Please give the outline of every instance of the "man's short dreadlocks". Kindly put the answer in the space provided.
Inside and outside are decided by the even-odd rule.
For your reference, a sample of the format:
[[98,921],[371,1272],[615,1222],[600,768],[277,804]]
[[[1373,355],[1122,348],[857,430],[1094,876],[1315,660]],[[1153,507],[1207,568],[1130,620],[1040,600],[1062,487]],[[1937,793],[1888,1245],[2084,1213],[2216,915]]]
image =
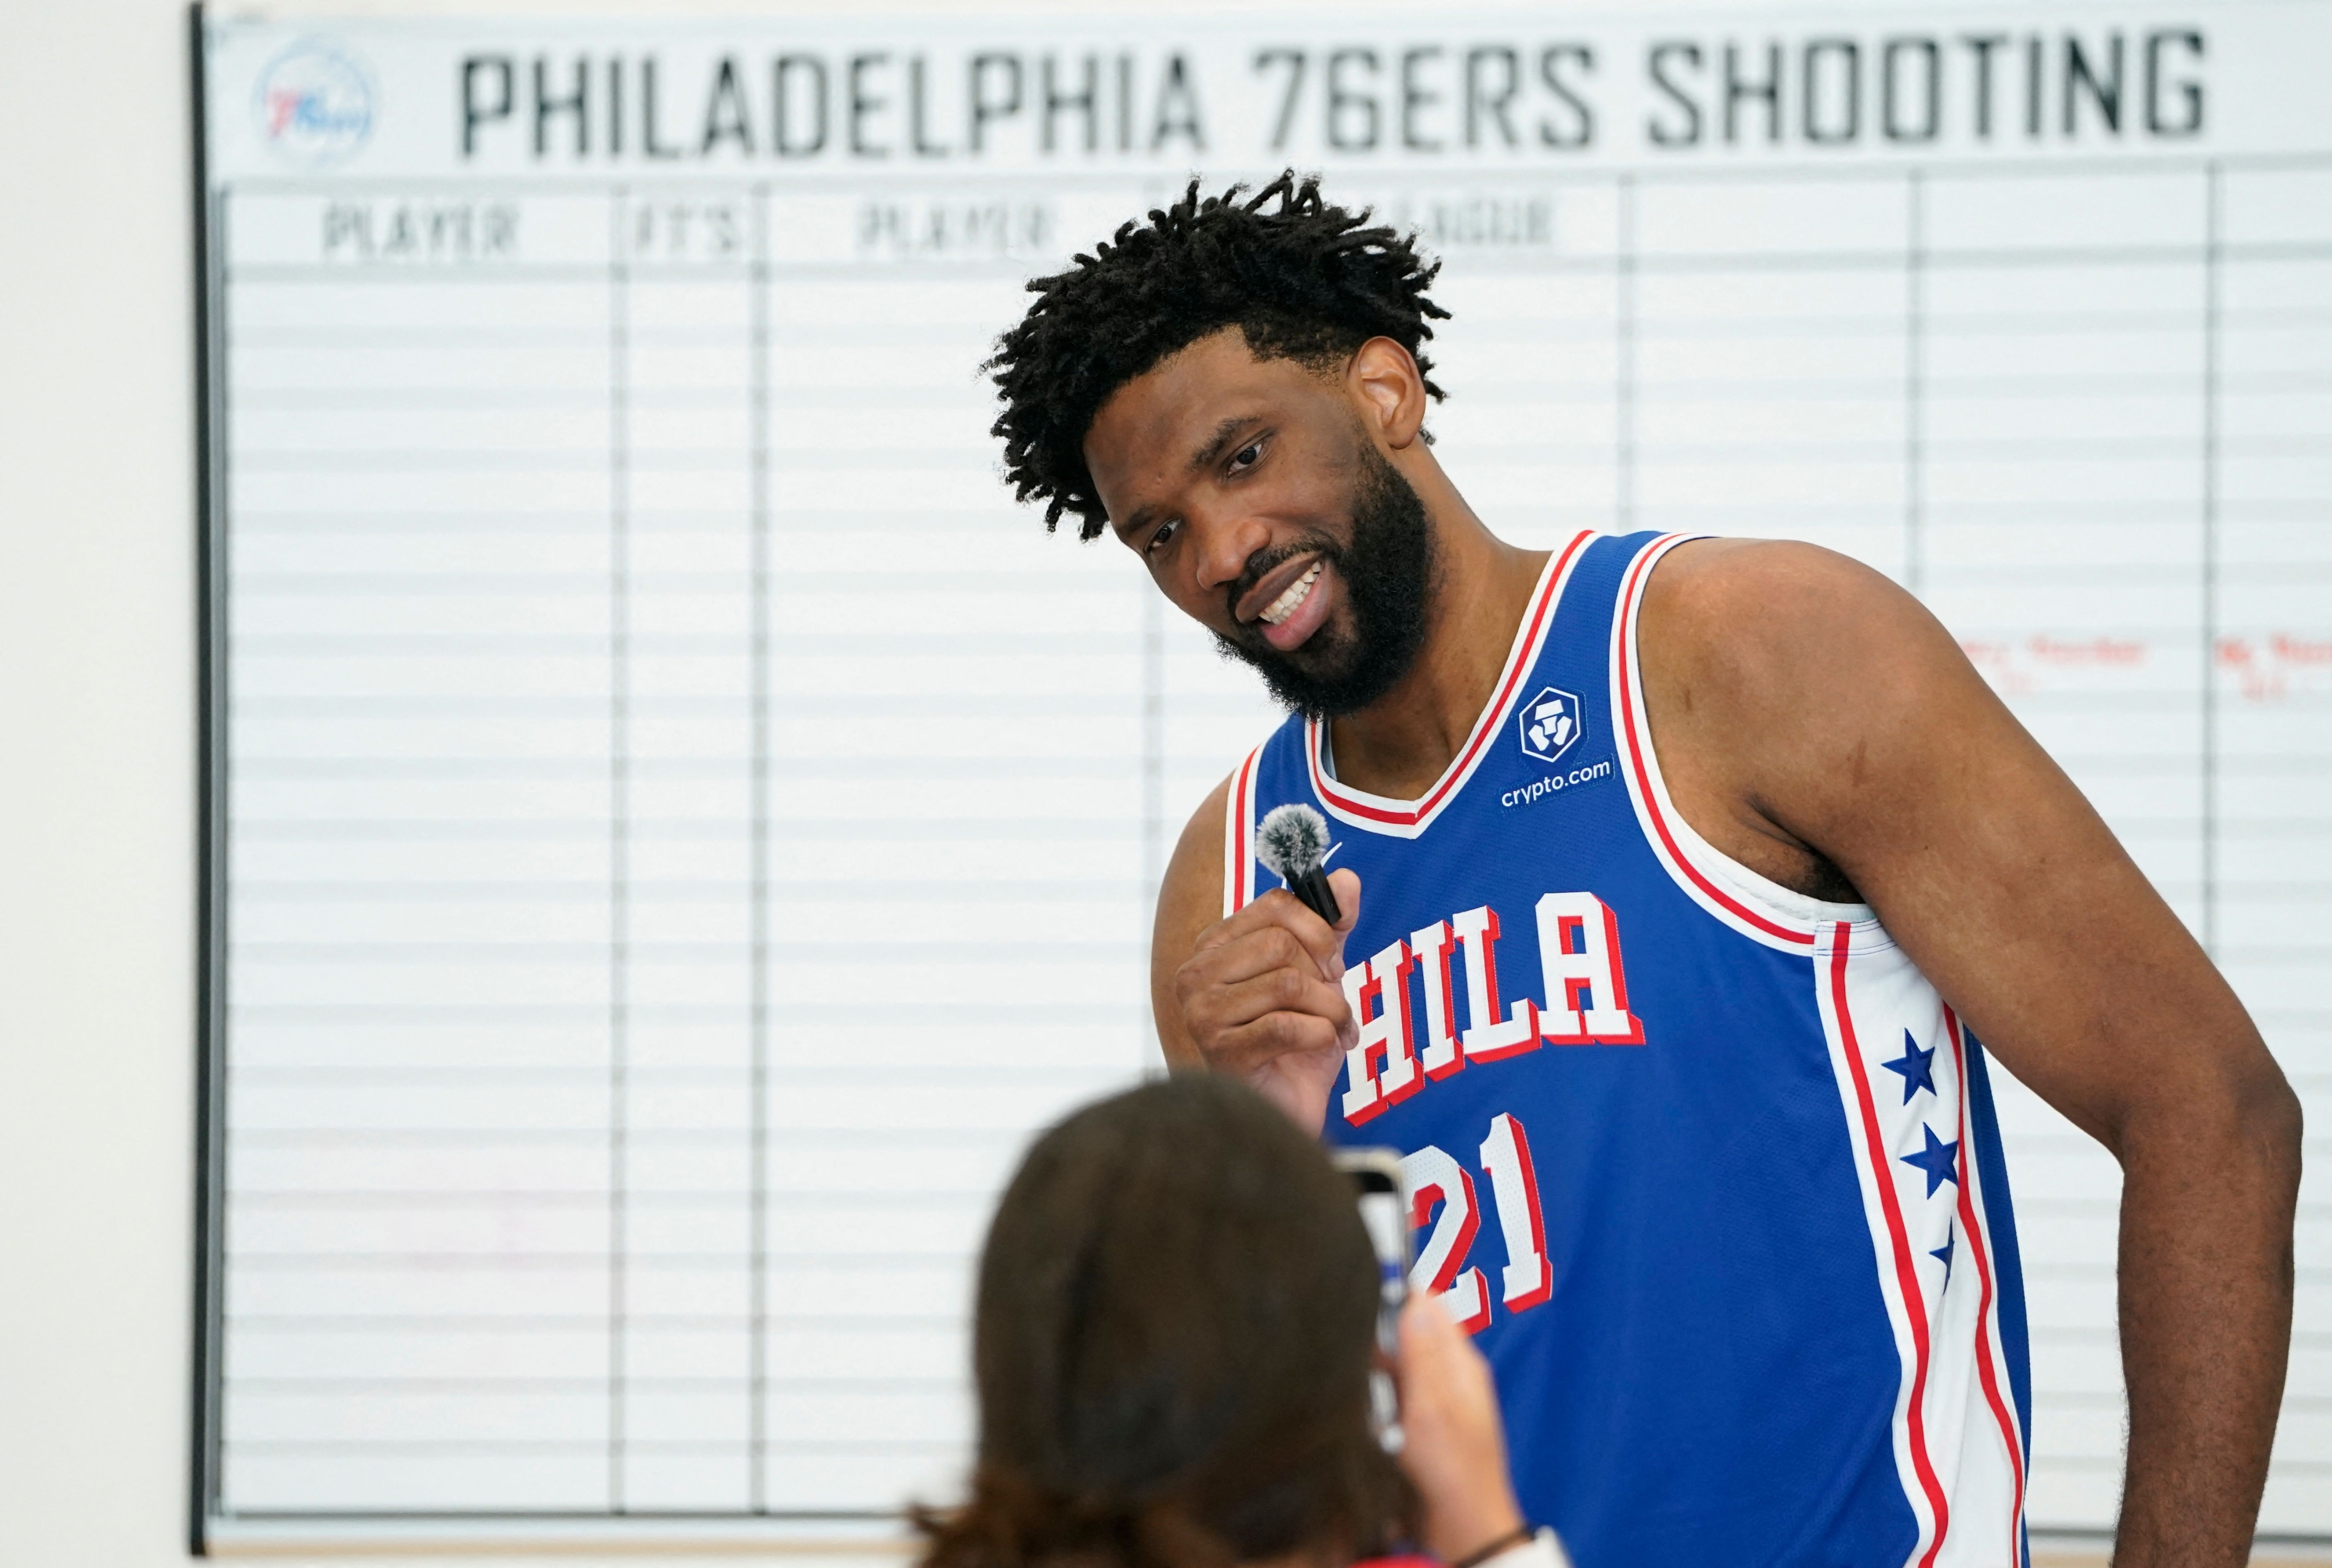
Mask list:
[[[1324,366],[1343,361],[1371,337],[1385,336],[1408,349],[1423,376],[1431,368],[1421,345],[1446,312],[1425,295],[1440,265],[1424,262],[1408,237],[1387,226],[1365,226],[1371,215],[1324,203],[1315,177],[1297,180],[1291,169],[1245,202],[1242,185],[1202,200],[1194,178],[1181,199],[1140,225],[1131,221],[1066,271],[1027,284],[1038,298],[987,363],[1005,408],[990,431],[1005,442],[1005,476],[1021,501],[1046,500],[1048,531],[1065,512],[1076,514],[1084,540],[1098,537],[1107,521],[1081,451],[1092,422],[1109,396],[1179,350],[1226,327],[1238,326],[1254,354]],[[1426,375],[1424,389],[1436,399],[1444,392]]]

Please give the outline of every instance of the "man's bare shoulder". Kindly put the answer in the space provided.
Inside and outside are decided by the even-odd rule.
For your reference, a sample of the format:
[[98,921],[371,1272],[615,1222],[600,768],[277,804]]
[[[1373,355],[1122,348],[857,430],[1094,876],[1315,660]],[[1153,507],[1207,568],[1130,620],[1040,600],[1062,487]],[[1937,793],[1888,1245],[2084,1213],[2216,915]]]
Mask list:
[[1816,896],[1850,900],[1868,863],[1856,841],[1872,821],[1903,822],[1907,798],[1926,795],[1954,749],[2030,746],[1950,636],[1917,599],[1880,573],[1835,551],[1789,540],[1705,540],[1679,546],[1662,559],[1647,586],[1640,620],[1641,674],[1655,747],[1677,808],[1705,838],[1772,879]]
[[1793,679],[1807,674],[1802,660],[1848,650],[1867,654],[1907,640],[1927,652],[1951,642],[1916,598],[1881,573],[1845,555],[1814,545],[1787,540],[1707,539],[1682,544],[1663,558],[1646,587],[1642,613],[1646,647],[1658,642],[1662,655],[1744,681],[1755,679],[1775,660],[1784,663]]
[[1835,551],[1795,541],[1707,539],[1679,546],[1662,560],[1647,585],[1640,622],[1644,676],[1653,712],[1668,718],[1670,730],[1756,747],[1836,744],[1850,750],[1861,725],[1882,712],[1914,712],[1943,688],[1982,684],[1954,637],[1916,598],[1880,572]]
[[1218,919],[1222,895],[1226,817],[1229,792],[1236,775],[1227,777],[1211,789],[1186,822],[1164,873],[1160,897],[1160,924],[1162,931],[1169,906],[1186,904],[1211,911],[1207,920]]

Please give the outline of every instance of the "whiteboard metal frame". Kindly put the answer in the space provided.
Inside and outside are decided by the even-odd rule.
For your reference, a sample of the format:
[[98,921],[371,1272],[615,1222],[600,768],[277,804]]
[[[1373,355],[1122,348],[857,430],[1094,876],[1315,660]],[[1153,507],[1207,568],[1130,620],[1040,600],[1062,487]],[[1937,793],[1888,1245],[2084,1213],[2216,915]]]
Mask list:
[[196,1109],[193,1225],[195,1235],[188,1544],[192,1555],[207,1555],[220,1479],[224,1305],[225,1047],[227,749],[225,513],[226,390],[222,338],[224,312],[216,203],[210,186],[205,9],[200,0],[189,0],[186,11],[190,75],[195,346],[197,787]]
[[[227,662],[226,488],[229,466],[222,201],[211,187],[205,10],[201,0],[186,5],[190,75],[196,405],[196,650],[198,708],[196,1097],[188,1540],[194,1556],[281,1556],[301,1552],[359,1553],[733,1551],[789,1555],[903,1555],[910,1545],[896,1512],[742,1515],[626,1514],[221,1514],[226,1123],[225,1098],[230,713]],[[2056,159],[2045,173],[2206,168],[2214,184],[2227,164],[2248,169],[2323,167],[2325,153],[2240,153]],[[1797,171],[1790,166],[1572,170],[1563,182],[1769,179]],[[2260,1535],[2261,1556],[2317,1560],[2326,1537]],[[2012,178],[2026,170],[1945,157],[1921,160],[1916,173],[1946,175],[1974,170]],[[2109,1540],[2103,1533],[2034,1530],[2033,1544],[2072,1550]],[[1852,164],[1827,171],[1837,180],[1901,178],[1901,167]],[[2221,260],[2214,200],[2211,262]],[[1408,181],[1425,177],[1388,167],[1381,175]],[[2215,704],[2207,679],[2202,693],[2206,715]]]

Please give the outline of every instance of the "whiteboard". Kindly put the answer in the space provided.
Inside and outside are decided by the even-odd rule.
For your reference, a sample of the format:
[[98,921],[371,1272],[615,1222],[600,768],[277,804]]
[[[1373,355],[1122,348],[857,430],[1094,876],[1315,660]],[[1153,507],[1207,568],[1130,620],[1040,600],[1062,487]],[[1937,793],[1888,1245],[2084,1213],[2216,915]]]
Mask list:
[[[577,22],[207,17],[202,24],[206,606],[205,1203],[197,1533],[222,1541],[426,1526],[444,1533],[888,1529],[903,1500],[952,1496],[967,1448],[967,1272],[997,1185],[1034,1127],[1156,1065],[1143,989],[1149,910],[1171,836],[1276,715],[1113,548],[1051,537],[1002,490],[978,363],[1037,273],[1180,188],[1298,164],[1420,234],[1444,260],[1438,453],[1496,531],[1540,547],[1582,525],[1801,537],[1857,555],[1919,592],[2089,796],[2239,987],[2319,1125],[2332,1125],[2332,1019],[2317,995],[2332,928],[2332,113],[2303,66],[2332,46],[2324,6],[2226,3],[2187,23],[2099,6],[1397,14]],[[2012,1083],[2002,1100],[2033,1318],[2035,1526],[2104,1528],[2115,1515],[2122,1407],[2112,1328],[2115,1166]],[[2332,1535],[2332,1204],[2318,1140],[2299,1221],[2299,1333],[2263,1530]]]

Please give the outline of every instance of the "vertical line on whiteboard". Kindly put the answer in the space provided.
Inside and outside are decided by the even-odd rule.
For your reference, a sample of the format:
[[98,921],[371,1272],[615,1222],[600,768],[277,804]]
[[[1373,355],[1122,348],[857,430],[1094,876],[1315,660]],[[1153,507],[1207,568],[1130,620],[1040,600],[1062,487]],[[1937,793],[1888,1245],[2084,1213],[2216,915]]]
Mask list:
[[610,789],[608,1159],[609,1349],[608,1497],[611,1512],[624,1513],[626,1340],[627,980],[628,893],[628,269],[626,261],[627,192],[620,186],[611,193],[609,300],[610,525],[609,544],[609,785]]
[[1632,531],[1634,520],[1635,410],[1634,339],[1636,307],[1636,178],[1631,173],[1618,176],[1615,271],[1615,531],[1623,535]]
[[1925,570],[1924,506],[1924,437],[1925,225],[1926,206],[1923,171],[1914,168],[1907,174],[1907,258],[1905,414],[1905,584],[1914,595],[1923,592]]
[[769,957],[769,828],[767,797],[770,753],[769,656],[771,501],[769,445],[769,187],[762,184],[752,190],[754,254],[750,272],[751,468],[750,609],[750,1320],[749,1498],[753,1513],[768,1512],[764,1472],[766,1459],[767,1190],[769,1007],[767,968]]
[[2205,210],[2201,539],[2201,939],[2207,953],[2216,957],[2218,885],[2217,684],[2214,667],[2218,640],[2217,604],[2222,253],[2222,165],[2214,159],[2205,165]]

